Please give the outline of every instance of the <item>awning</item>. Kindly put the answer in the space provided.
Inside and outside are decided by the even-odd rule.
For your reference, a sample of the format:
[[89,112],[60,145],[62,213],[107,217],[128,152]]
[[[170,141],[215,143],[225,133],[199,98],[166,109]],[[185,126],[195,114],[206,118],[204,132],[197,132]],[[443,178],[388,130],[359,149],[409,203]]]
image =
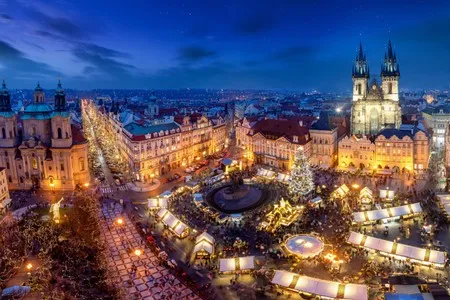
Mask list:
[[392,199],[394,198],[395,194],[395,192],[391,190],[387,189],[383,189],[381,190],[380,191],[380,198],[387,199],[393,200]]
[[422,212],[422,209],[420,203],[413,203],[415,204],[410,204],[396,207],[388,208],[377,210],[358,212],[353,213],[353,220],[358,223],[360,222],[375,221],[389,218],[393,218],[412,214],[416,214]]
[[172,192],[168,190],[164,192],[159,195],[159,197],[164,198],[168,198],[172,196]]
[[196,238],[196,241],[193,252],[195,253],[203,250],[209,253],[209,254],[213,254],[214,250],[214,245],[215,239],[209,234],[205,231]]
[[366,285],[352,284],[347,284],[336,282],[323,280],[301,275],[283,270],[276,270],[271,283],[274,284],[297,291],[330,298],[345,299],[364,300],[368,299],[368,290]]
[[148,201],[148,208],[152,209],[159,208],[166,208],[168,207],[168,203],[167,198],[149,198]]
[[157,214],[158,216],[164,224],[168,226],[172,231],[180,237],[183,233],[184,231],[189,229],[187,225],[182,222],[176,217],[168,210],[165,208],[161,208],[161,209]]
[[249,270],[254,269],[254,256],[249,256],[245,257],[231,258],[220,259],[219,262],[219,271],[222,272],[236,271]]
[[401,244],[381,239],[368,236],[352,231],[347,241],[348,243],[367,248],[375,250],[381,251],[388,254],[405,258],[413,259],[421,263],[426,264],[432,264],[443,265],[445,262],[445,252],[428,249],[420,248],[403,244]]
[[195,202],[203,202],[203,195],[199,193],[195,193],[193,196],[194,203]]

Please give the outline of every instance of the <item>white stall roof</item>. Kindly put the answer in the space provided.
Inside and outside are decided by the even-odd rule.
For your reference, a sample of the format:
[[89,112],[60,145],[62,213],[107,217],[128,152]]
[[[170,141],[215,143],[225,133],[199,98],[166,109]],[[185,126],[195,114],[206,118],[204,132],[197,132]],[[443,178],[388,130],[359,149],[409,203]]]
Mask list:
[[203,240],[205,240],[212,244],[216,241],[215,240],[214,237],[213,237],[205,231],[206,232],[204,232],[198,236],[196,238],[196,243],[198,243],[202,241]]
[[437,264],[441,265],[445,263],[445,252],[428,249],[420,248],[403,244],[396,243],[389,241],[364,235],[356,232],[351,232],[347,242],[356,245],[364,247],[375,250],[377,250],[393,255],[401,256],[402,257],[416,260],[426,264],[428,263]]
[[405,215],[414,214],[422,212],[422,209],[420,203],[410,204],[396,207],[367,211],[361,212],[357,212],[353,213],[353,218],[355,222],[359,222],[374,221],[388,218],[404,216]]
[[159,195],[159,197],[166,198],[168,198],[172,196],[172,192],[168,190],[164,192]]
[[166,225],[170,227],[176,234],[180,236],[188,226],[182,222],[174,215],[168,210],[165,208],[161,208],[158,212],[157,214],[159,218],[161,218],[162,222]]
[[282,270],[276,270],[273,278],[271,282],[274,284],[299,291],[330,298],[341,298],[359,300],[364,300],[368,299],[368,293],[367,286],[355,284],[345,284],[337,282],[323,280],[297,274]]
[[220,259],[219,262],[220,272],[236,271],[241,270],[249,270],[254,269],[254,256],[246,256],[248,257],[230,258]]
[[450,216],[450,194],[438,194],[437,197],[439,198],[442,208],[443,211],[449,216]]
[[203,200],[203,195],[200,193],[195,193],[193,196],[193,200],[196,202],[202,202]]
[[200,242],[195,244],[193,251],[195,253],[200,251],[203,250],[211,254],[213,253],[213,245],[203,240],[203,241]]
[[168,207],[167,198],[149,198],[148,201],[148,208],[166,208]]

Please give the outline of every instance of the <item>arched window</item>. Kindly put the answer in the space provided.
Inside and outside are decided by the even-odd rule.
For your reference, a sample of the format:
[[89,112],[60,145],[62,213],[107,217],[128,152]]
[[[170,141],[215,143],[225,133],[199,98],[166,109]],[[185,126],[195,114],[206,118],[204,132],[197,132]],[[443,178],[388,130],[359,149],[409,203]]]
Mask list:
[[5,139],[6,139],[6,132],[5,128],[2,128],[2,138]]
[[389,82],[388,85],[388,94],[392,94],[392,87],[393,87],[391,82]]
[[58,139],[62,139],[62,130],[63,129],[59,128],[58,127],[57,132]]

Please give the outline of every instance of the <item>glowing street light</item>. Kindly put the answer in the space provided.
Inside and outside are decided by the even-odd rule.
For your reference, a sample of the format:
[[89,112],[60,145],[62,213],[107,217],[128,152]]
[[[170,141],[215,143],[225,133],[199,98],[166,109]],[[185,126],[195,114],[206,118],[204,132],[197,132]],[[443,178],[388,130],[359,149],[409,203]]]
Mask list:
[[26,265],[26,269],[29,271],[31,271],[31,270],[33,266],[31,263],[29,263]]
[[142,256],[142,250],[138,249],[137,248],[134,252],[135,255],[139,257],[141,254]]
[[122,225],[124,222],[122,218],[118,218],[116,221],[116,222],[118,225]]
[[89,183],[86,182],[84,185],[87,189],[89,187]]

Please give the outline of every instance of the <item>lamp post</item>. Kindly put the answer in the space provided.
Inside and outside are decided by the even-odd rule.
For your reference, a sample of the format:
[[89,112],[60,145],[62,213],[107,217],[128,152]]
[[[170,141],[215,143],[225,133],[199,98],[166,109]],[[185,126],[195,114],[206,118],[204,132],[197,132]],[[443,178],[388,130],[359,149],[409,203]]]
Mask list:
[[49,184],[49,185],[51,189],[52,193],[54,193],[54,183],[53,182]]
[[27,271],[27,275],[31,275],[31,273],[33,265],[30,263],[29,262],[26,266]]
[[154,173],[151,173],[150,178],[151,176],[151,184],[155,183],[154,182],[155,173],[154,175]]

